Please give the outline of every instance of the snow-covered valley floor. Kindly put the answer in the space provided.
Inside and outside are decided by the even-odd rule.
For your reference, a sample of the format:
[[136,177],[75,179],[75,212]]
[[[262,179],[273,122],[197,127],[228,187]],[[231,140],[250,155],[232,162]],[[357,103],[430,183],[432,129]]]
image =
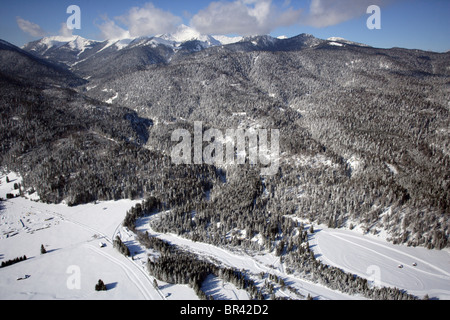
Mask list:
[[430,298],[435,297],[446,300],[450,299],[450,254],[448,249],[441,251],[395,245],[372,236],[346,230],[318,228],[310,242],[310,246],[318,257],[326,264],[332,265],[375,282],[376,284],[389,287],[396,287],[407,290],[411,294],[422,297],[428,294]]
[[[147,257],[153,254],[139,245],[132,234],[121,225],[126,213],[137,201],[128,200],[104,202],[73,207],[44,204],[19,197],[0,202],[0,262],[26,255],[27,260],[0,269],[0,299],[131,299],[135,300],[150,299],[197,300],[194,290],[184,285],[173,285],[158,281],[159,289],[153,287],[153,277],[149,276],[145,269]],[[315,225],[315,232],[309,243],[317,257],[326,263],[367,278],[377,284],[406,289],[409,293],[422,297],[426,294],[441,299],[450,299],[450,252],[446,250],[439,251],[393,245],[373,236],[365,236],[355,231],[330,229]],[[231,251],[208,244],[190,241],[172,234],[160,234],[150,228],[149,222],[164,213],[138,220],[138,229],[171,242],[199,255],[211,258],[225,266],[246,270],[258,283],[258,275],[262,272],[282,277],[298,293],[285,289],[276,291],[277,295],[297,299],[310,295],[317,299],[363,299],[358,296],[350,296],[286,273],[286,267],[279,259],[270,253],[256,255],[244,252]],[[202,290],[218,299],[248,299],[248,293],[211,275],[204,284]],[[122,256],[111,244],[116,235],[120,236],[132,253],[133,259]],[[12,192],[14,183],[20,181],[13,176],[7,184],[5,176],[1,176],[0,197],[5,199],[6,193]],[[94,288],[99,278],[103,280],[109,290],[97,293]],[[41,244],[47,251],[46,255],[40,252]]]

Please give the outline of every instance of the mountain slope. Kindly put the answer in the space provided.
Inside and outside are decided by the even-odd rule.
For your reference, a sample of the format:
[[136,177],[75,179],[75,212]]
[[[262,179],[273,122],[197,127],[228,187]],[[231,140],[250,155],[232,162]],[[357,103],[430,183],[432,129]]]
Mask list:
[[36,84],[46,85],[50,84],[64,86],[77,86],[86,82],[83,79],[79,78],[69,71],[46,60],[37,57],[5,41],[0,41],[0,73],[4,77]]
[[[448,247],[450,195],[448,118],[448,97],[449,55],[415,50],[374,48],[335,38],[324,40],[303,34],[289,39],[276,39],[268,36],[248,37],[237,43],[204,48],[198,38],[177,45],[168,37],[139,38],[121,46],[107,41],[104,48],[90,58],[73,65],[72,70],[91,78],[88,84],[80,88],[93,99],[107,103],[111,109],[127,107],[141,117],[155,120],[155,125],[149,129],[146,147],[162,154],[169,155],[174,145],[170,134],[176,129],[183,128],[192,131],[193,121],[202,121],[205,128],[275,128],[280,130],[280,171],[274,176],[262,179],[258,174],[258,167],[236,166],[208,167],[208,182],[201,180],[195,190],[185,185],[185,179],[167,194],[164,186],[171,175],[167,174],[157,188],[149,176],[141,172],[145,166],[139,161],[133,165],[132,175],[142,177],[133,180],[133,193],[157,189],[173,205],[163,226],[171,232],[208,242],[210,233],[219,231],[220,239],[227,239],[234,229],[245,230],[247,225],[254,225],[243,238],[234,237],[232,241],[251,248],[256,245],[250,240],[257,235],[263,239],[263,247],[270,248],[277,245],[277,237],[290,231],[284,217],[290,215],[338,228],[355,226],[373,234],[386,233],[392,242],[436,248]],[[194,211],[203,218],[196,224],[189,224],[183,213]],[[235,224],[224,223],[220,230],[212,228],[219,221],[225,221],[230,213]],[[183,167],[183,171],[198,177],[198,167]],[[188,200],[186,192],[193,192],[198,202]],[[202,192],[207,192],[214,201],[206,201]],[[267,221],[275,225],[268,229]],[[109,159],[102,159],[111,167]],[[166,163],[168,170],[174,169]]]
[[[0,163],[4,166],[19,171],[24,177],[24,184],[35,189],[43,201],[58,203],[64,200],[69,204],[85,203],[98,198],[100,193],[107,198],[114,197],[114,193],[105,194],[91,184],[97,179],[106,183],[106,173],[115,171],[113,166],[103,173],[102,168],[110,153],[126,150],[126,145],[139,145],[145,143],[148,138],[148,128],[151,124],[150,120],[141,119],[132,111],[122,108],[110,109],[107,105],[81,95],[71,89],[65,88],[41,86],[38,80],[32,83],[0,77],[0,83],[1,145]],[[108,184],[96,186],[108,191]]]
[[70,68],[73,72],[87,78],[95,78],[99,79],[108,78],[113,78],[119,75],[132,73],[144,69],[148,66],[154,64],[165,64],[169,58],[174,53],[171,47],[152,42],[148,39],[142,40],[138,40],[131,41],[129,45],[119,50],[116,46],[111,46],[106,49],[101,51],[89,58],[79,62]]
[[[158,125],[150,131],[149,145],[171,152],[170,133],[179,126],[190,128],[193,121],[203,121],[205,126],[223,129],[241,127],[279,128],[281,133],[282,174],[264,179],[265,188],[272,191],[266,199],[261,193],[253,173],[227,167],[227,184],[217,191],[216,202],[203,212],[204,227],[231,212],[248,212],[250,217],[270,211],[275,216],[289,213],[335,227],[358,225],[365,231],[374,233],[387,232],[392,242],[441,248],[448,246],[450,194],[448,136],[446,129],[449,125],[448,86],[449,55],[405,49],[379,49],[342,42],[342,46],[335,46],[332,41],[317,41],[308,36],[302,35],[293,39],[281,40],[265,37],[250,38],[241,43],[207,49],[172,60],[170,64],[154,65],[144,70],[101,83],[87,94],[104,101],[115,95],[114,102],[136,110],[141,116],[157,119]],[[165,226],[174,233],[177,219],[170,214]],[[199,237],[198,232],[186,226],[185,235]],[[251,204],[257,201],[264,203],[257,214]],[[276,50],[278,43],[288,44]],[[224,228],[223,238],[231,230]],[[170,229],[169,220],[173,222],[174,229]],[[245,229],[244,218],[240,229]],[[207,241],[207,231],[202,240]]]

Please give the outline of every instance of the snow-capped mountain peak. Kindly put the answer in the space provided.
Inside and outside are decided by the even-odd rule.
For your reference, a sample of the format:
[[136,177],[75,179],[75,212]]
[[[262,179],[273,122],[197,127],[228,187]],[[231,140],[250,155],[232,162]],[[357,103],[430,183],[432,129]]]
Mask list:
[[202,34],[195,29],[191,27],[187,26],[183,24],[179,26],[175,32],[156,36],[155,38],[159,38],[179,44],[184,43],[190,41],[199,41],[203,43],[205,47],[217,46],[229,44],[237,42],[243,39],[240,37],[231,37],[220,35],[215,36],[207,35]]
[[[215,46],[225,45],[241,41],[243,37],[231,37],[220,35],[218,36],[204,35],[193,28],[185,25],[181,25],[173,32],[154,36],[132,37],[124,39],[108,39],[100,41],[86,39],[80,36],[75,35],[71,36],[55,36],[47,37],[28,43],[21,48],[36,55],[53,58],[62,52],[66,55],[69,51],[76,57],[81,57],[84,53],[89,51],[91,54],[101,52],[107,50],[121,50],[125,48],[132,48],[140,46],[149,46],[156,47],[162,45],[169,47],[176,51],[186,42],[197,41],[196,48],[203,49]],[[73,60],[65,58],[63,62],[69,64],[78,62],[78,59]],[[91,51],[95,47],[97,48]]]
[[342,44],[356,45],[359,46],[369,47],[368,45],[356,42],[350,41],[346,39],[339,37],[331,37],[327,39],[328,42],[329,40],[331,45]]
[[161,38],[170,41],[182,43],[183,42],[194,40],[199,40],[204,41],[205,37],[200,34],[199,32],[194,29],[183,24],[184,25],[180,25],[176,31],[172,33],[167,34],[159,35],[156,37]]
[[248,36],[243,38],[242,41],[246,42],[250,42],[254,45],[259,45],[263,46],[272,45],[276,42],[277,39],[269,35],[262,35],[260,36]]
[[83,51],[87,48],[86,47],[90,46],[95,43],[97,43],[97,41],[96,41],[85,39],[79,36],[78,35],[75,39],[67,43],[67,44],[71,49]]
[[131,39],[123,39],[119,40],[115,39],[111,40],[107,40],[105,41],[106,43],[104,47],[100,50],[98,51],[100,52],[110,47],[114,47],[113,46],[118,50],[120,50],[128,46],[131,42],[135,40],[136,39],[129,38]]
[[243,37],[242,36],[238,36],[232,37],[221,35],[213,35],[214,39],[218,40],[222,45],[232,44],[235,43],[242,41]]
[[46,54],[49,50],[61,48],[67,46],[71,50],[80,52],[84,52],[88,48],[100,42],[89,40],[75,35],[70,37],[62,36],[58,36],[46,37],[36,41],[31,42],[22,47],[22,49],[42,55]]

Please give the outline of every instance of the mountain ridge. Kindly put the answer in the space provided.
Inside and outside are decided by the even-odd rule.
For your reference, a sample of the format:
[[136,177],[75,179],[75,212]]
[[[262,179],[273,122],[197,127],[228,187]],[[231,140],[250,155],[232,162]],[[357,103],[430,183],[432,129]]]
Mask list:
[[0,50],[3,54],[0,54],[0,71],[5,76],[27,82],[46,84],[50,83],[65,86],[78,86],[84,84],[84,80],[75,75],[59,64],[53,63],[45,59],[24,50],[14,45],[3,40],[0,40]]
[[147,36],[130,39],[119,39],[99,41],[85,39],[79,36],[65,37],[49,37],[31,42],[23,46],[24,50],[38,57],[67,68],[76,74],[84,78],[108,78],[115,74],[120,74],[134,72],[155,64],[166,64],[178,59],[183,56],[206,50],[219,50],[223,49],[230,52],[245,51],[295,51],[330,43],[329,41],[316,38],[308,34],[301,34],[294,37],[283,39],[275,38],[269,35],[245,37],[218,37],[221,41],[209,35],[202,35],[191,28],[185,26],[174,33],[147,37]]
[[117,47],[118,51],[126,48],[130,45],[135,45],[139,42],[143,42],[155,44],[162,44],[174,48],[180,47],[183,43],[193,41],[198,41],[202,43],[204,47],[218,46],[235,42],[240,41],[243,37],[237,37],[233,38],[225,36],[219,36],[219,41],[211,35],[203,35],[193,29],[182,24],[174,33],[156,35],[154,36],[143,36],[131,38],[117,39],[93,40],[74,35],[69,37],[59,36],[45,37],[25,44],[21,49],[43,56],[49,51],[56,50],[66,47],[70,47],[71,49],[80,51],[79,55],[91,47],[101,45],[104,47],[99,50],[121,43]]

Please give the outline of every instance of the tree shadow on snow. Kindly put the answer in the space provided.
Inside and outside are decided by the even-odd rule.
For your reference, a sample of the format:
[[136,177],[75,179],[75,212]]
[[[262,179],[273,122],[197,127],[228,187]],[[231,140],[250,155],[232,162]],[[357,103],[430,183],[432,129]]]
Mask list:
[[116,287],[118,283],[119,282],[114,282],[106,284],[106,288],[107,290],[111,290],[115,288],[116,288]]
[[174,284],[169,283],[159,286],[160,291],[161,290],[168,289],[173,286],[174,286]]
[[51,249],[46,251],[47,254],[50,253],[60,250],[60,248],[56,249]]
[[217,287],[215,288],[209,288],[209,290],[204,290],[206,294],[211,296],[215,299],[213,300],[222,300],[220,301],[227,300],[231,300],[230,298],[226,296],[221,292],[221,288]]
[[132,255],[132,256],[144,253],[145,252],[143,248],[139,245],[137,244],[133,241],[125,241],[124,243],[128,248],[130,251]]

